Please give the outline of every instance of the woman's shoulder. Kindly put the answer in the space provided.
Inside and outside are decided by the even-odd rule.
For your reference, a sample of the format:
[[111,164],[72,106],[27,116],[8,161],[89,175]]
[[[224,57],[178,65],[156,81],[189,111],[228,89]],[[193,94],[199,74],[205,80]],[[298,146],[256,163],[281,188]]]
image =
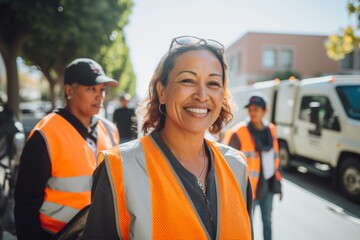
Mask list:
[[105,161],[109,163],[110,164],[115,163],[115,165],[117,165],[116,161],[121,161],[121,165],[128,164],[132,162],[141,155],[141,151],[140,153],[142,147],[140,142],[138,139],[117,145],[105,150],[100,151],[97,157],[97,160],[98,164],[99,164]]
[[238,164],[242,164],[246,165],[246,158],[244,154],[240,151],[236,149],[222,143],[217,142],[213,141],[207,141],[211,143],[219,149],[221,153],[227,161],[234,161],[240,163]]

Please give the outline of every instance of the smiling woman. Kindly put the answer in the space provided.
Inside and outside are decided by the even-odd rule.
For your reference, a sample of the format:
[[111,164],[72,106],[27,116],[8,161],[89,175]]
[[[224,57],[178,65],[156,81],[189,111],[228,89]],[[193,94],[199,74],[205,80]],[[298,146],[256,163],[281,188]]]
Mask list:
[[147,110],[144,119],[143,130],[147,135],[139,139],[118,146],[104,152],[99,157],[99,161],[103,161],[96,172],[94,179],[93,199],[84,235],[85,239],[128,239],[129,237],[137,239],[176,239],[180,237],[186,239],[252,239],[251,206],[252,201],[251,190],[245,158],[236,150],[206,139],[204,134],[208,130],[214,135],[232,118],[228,102],[227,79],[227,67],[224,58],[222,45],[214,40],[208,40],[190,36],[174,38],[169,50],[161,60],[150,82],[148,96],[143,107]]

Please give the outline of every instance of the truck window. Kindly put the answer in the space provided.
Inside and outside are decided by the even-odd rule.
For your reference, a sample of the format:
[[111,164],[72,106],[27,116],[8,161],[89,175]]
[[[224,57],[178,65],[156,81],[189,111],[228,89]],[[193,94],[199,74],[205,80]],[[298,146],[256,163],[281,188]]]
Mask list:
[[356,120],[360,120],[360,86],[358,85],[348,85],[346,86],[340,86],[336,87],[336,90],[338,94],[345,111],[348,117]]
[[301,101],[301,105],[300,109],[299,118],[305,121],[311,122],[311,118],[310,113],[311,113],[311,109],[310,107],[311,103],[316,102],[320,104],[319,111],[319,116],[320,127],[324,129],[334,130],[336,131],[340,131],[339,121],[338,120],[336,116],[333,108],[327,96],[304,96]]

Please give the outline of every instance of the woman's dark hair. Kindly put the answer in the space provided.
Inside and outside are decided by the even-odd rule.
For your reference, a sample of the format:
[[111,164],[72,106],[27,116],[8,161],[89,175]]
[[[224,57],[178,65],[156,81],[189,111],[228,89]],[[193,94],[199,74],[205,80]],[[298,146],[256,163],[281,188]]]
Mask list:
[[164,106],[161,106],[161,113],[159,105],[160,103],[158,94],[156,88],[157,83],[161,82],[162,86],[166,86],[168,82],[168,78],[169,74],[173,68],[175,60],[184,53],[195,50],[207,50],[213,53],[217,58],[221,64],[222,68],[223,83],[224,89],[224,99],[220,114],[209,130],[210,133],[215,134],[219,133],[222,128],[229,122],[232,120],[233,115],[232,115],[229,103],[230,96],[227,89],[228,76],[227,75],[227,66],[223,52],[221,50],[206,44],[199,45],[192,45],[178,46],[169,50],[163,57],[159,63],[153,75],[149,86],[147,98],[144,101],[142,110],[145,110],[145,114],[142,129],[145,134],[160,130],[164,127],[166,116],[166,110]]

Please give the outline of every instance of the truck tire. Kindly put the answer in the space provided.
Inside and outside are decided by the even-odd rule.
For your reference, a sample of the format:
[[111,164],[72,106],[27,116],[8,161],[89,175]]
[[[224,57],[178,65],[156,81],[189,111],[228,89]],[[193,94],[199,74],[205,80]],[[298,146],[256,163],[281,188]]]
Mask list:
[[288,149],[287,143],[283,141],[279,141],[279,152],[280,164],[283,170],[290,171],[292,170],[292,168],[290,164],[291,160],[291,156],[292,157]]
[[358,203],[360,203],[360,162],[359,160],[354,158],[355,157],[349,157],[343,161],[340,167],[339,178],[340,179],[338,179],[340,192],[342,193],[348,198]]

